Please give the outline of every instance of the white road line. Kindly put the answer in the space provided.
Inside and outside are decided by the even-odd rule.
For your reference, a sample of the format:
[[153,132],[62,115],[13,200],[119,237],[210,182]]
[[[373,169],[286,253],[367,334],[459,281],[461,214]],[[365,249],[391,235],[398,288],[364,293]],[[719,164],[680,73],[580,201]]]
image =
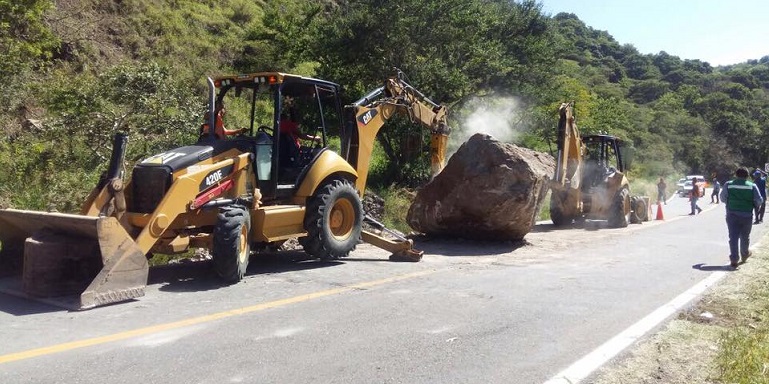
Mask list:
[[719,271],[713,273],[702,281],[645,317],[559,373],[544,384],[575,384],[583,380],[592,373],[659,324],[696,298],[726,275],[727,271]]

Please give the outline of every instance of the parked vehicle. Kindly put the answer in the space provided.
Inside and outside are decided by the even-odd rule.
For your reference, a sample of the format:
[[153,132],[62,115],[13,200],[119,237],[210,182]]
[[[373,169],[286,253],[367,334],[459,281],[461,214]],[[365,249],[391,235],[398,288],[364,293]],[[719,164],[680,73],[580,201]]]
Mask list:
[[678,180],[676,184],[677,186],[677,193],[679,194],[683,193],[683,189],[685,184],[687,180],[686,178],[682,178]]
[[[691,180],[696,178],[701,188],[701,196],[705,195],[704,194],[704,190],[707,186],[707,181],[705,177],[701,175],[688,175],[684,177],[686,178],[679,179],[677,183],[677,193],[681,196],[688,196],[692,188],[691,185]],[[686,186],[688,182],[688,188]]]
[[686,180],[691,180],[695,178],[700,182],[704,183],[707,187],[707,181],[704,175],[687,175],[686,178]]
[[[683,197],[687,197],[690,195],[693,188],[693,179],[687,180],[681,190],[679,190],[679,195]],[[703,197],[705,195],[706,183],[704,180],[697,178],[697,183],[699,187],[699,197]]]

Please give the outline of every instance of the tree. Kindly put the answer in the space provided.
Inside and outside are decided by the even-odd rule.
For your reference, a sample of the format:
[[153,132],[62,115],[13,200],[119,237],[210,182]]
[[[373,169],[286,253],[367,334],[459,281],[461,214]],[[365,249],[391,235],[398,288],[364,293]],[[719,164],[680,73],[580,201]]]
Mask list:
[[655,67],[649,55],[640,55],[634,47],[632,50],[627,50],[629,53],[622,62],[626,69],[627,74],[631,79],[643,80],[657,78],[661,76],[659,69]]
[[52,2],[47,0],[0,0],[0,80],[0,126],[0,130],[10,135],[15,135],[21,128],[17,122],[23,122],[27,117],[28,108],[25,104],[28,98],[34,99],[35,95],[29,95],[29,86],[25,84],[40,76],[34,69],[40,70],[46,67],[51,56],[58,45],[58,41],[45,23],[45,14],[52,6]]
[[664,51],[662,51],[658,54],[653,56],[652,60],[655,66],[658,68],[662,75],[666,75],[671,72],[677,70],[681,69],[683,65],[682,61],[676,56],[670,55]]
[[642,104],[651,102],[657,99],[666,93],[669,88],[667,84],[658,80],[652,79],[648,80],[640,81],[630,87],[628,96],[636,102]]
[[6,79],[13,76],[26,69],[39,64],[49,58],[57,45],[57,40],[45,24],[44,17],[46,11],[54,5],[49,0],[0,0],[0,77]]
[[731,75],[731,81],[732,81],[750,89],[758,89],[761,85],[758,79],[754,76],[752,72],[738,70],[740,71],[733,71]]
[[[378,0],[355,0],[344,4],[329,17],[326,25],[319,25],[314,53],[320,63],[318,70],[320,76],[341,83],[347,91],[348,102],[381,84],[382,80],[392,72],[392,67],[398,67],[408,75],[408,81],[436,102],[460,106],[472,97],[499,93],[519,95],[530,101],[537,100],[539,88],[550,81],[556,50],[548,20],[541,12],[541,6],[533,1],[518,3],[501,0],[472,0],[461,4],[434,0],[426,1],[408,0],[384,7]],[[378,136],[394,170],[404,167],[397,154],[404,133],[389,127]]]
[[683,66],[685,70],[695,71],[704,74],[710,74],[714,71],[712,67],[709,63],[698,60],[690,60],[686,59],[688,60],[684,60]]
[[[266,71],[271,70],[288,71],[308,76],[313,76],[312,70],[303,68],[304,64],[316,62],[312,48],[314,36],[312,32],[316,27],[316,23],[323,23],[328,21],[322,14],[323,9],[319,2],[313,1],[283,1],[279,2],[268,2],[264,5],[262,23],[251,23],[241,45],[241,52],[234,62],[235,68],[241,72],[251,72],[255,69]],[[312,69],[315,64],[309,65]]]
[[42,135],[58,143],[54,149],[61,152],[55,157],[63,164],[100,164],[106,162],[111,149],[111,140],[115,132],[127,132],[132,140],[127,158],[133,161],[157,152],[182,145],[195,137],[199,125],[202,121],[203,107],[205,100],[186,84],[174,78],[169,68],[153,63],[140,65],[123,65],[114,67],[97,76],[82,76],[75,79],[62,78],[51,81],[42,92],[45,96],[44,103],[51,117],[45,121],[46,130]]

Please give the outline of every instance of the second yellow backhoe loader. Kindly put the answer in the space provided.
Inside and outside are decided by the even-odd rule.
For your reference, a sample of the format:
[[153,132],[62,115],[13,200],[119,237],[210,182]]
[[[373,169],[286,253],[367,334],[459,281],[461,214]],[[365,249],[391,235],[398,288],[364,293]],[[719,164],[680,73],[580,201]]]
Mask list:
[[[298,237],[308,255],[323,260],[348,256],[361,239],[393,253],[392,260],[420,261],[422,252],[413,249],[412,241],[401,237],[393,240],[362,230],[364,218],[361,197],[365,189],[370,158],[377,132],[394,113],[404,113],[432,132],[434,171],[439,171],[443,164],[448,131],[445,108],[431,101],[403,80],[399,73],[387,79],[384,85],[352,105],[341,108],[339,84],[275,71],[208,78],[209,87],[207,120],[196,143],[148,157],[135,165],[126,183],[123,168],[127,136],[116,135],[108,171],[84,203],[78,215],[6,209],[0,211],[0,289],[36,298],[49,298],[52,303],[74,309],[85,309],[143,296],[148,276],[148,259],[153,253],[174,254],[200,247],[211,251],[213,268],[223,280],[232,284],[243,278],[251,255],[263,249],[274,249],[289,238]],[[244,133],[233,137],[215,134],[224,123]],[[330,133],[340,132],[341,152],[329,149]],[[233,120],[220,121],[226,108]]]
[[[573,109],[573,103],[563,103],[559,109],[560,116],[557,131],[557,154],[555,174],[551,183],[551,192],[550,213],[553,223],[557,226],[568,225],[576,220],[587,219],[606,220],[609,227],[627,227],[629,220],[638,220],[632,214],[636,204],[642,205],[644,200],[631,199],[629,183],[625,173],[627,167],[626,160],[623,156],[624,148],[621,141],[616,137],[605,134],[581,135],[576,125]],[[640,208],[644,213],[646,208]]]

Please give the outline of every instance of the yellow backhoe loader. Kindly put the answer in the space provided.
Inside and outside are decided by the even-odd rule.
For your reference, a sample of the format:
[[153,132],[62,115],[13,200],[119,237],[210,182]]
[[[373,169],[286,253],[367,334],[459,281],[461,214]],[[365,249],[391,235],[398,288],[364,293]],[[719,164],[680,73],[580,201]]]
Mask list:
[[[196,143],[148,157],[135,165],[128,181],[124,183],[124,156],[128,137],[116,134],[109,168],[76,215],[8,209],[0,210],[0,290],[40,299],[72,309],[86,309],[143,296],[148,276],[148,259],[153,253],[174,254],[197,248],[209,249],[214,269],[223,280],[232,284],[244,278],[250,255],[264,249],[274,249],[288,239],[297,236],[306,253],[323,261],[347,256],[361,239],[393,253],[391,260],[419,261],[422,255],[407,238],[388,239],[361,229],[365,219],[360,199],[365,189],[370,158],[377,132],[394,113],[405,113],[433,133],[433,169],[438,172],[443,165],[448,131],[445,108],[433,102],[404,81],[399,73],[387,79],[384,85],[352,105],[341,108],[339,85],[328,81],[277,72],[265,72],[208,79],[209,88],[207,120]],[[215,135],[207,129],[224,123],[219,106],[226,106],[232,119],[225,123],[241,128],[242,134],[232,137]],[[330,133],[340,132],[341,150],[339,154],[328,147]],[[297,133],[296,119],[305,130]]]
[[609,227],[626,227],[631,220],[637,220],[636,216],[631,216],[636,205],[641,206],[643,200],[631,198],[629,183],[625,173],[627,166],[622,143],[618,138],[605,134],[581,135],[576,125],[573,109],[573,103],[563,103],[559,109],[560,117],[557,130],[557,154],[555,174],[551,183],[551,192],[550,213],[553,223],[557,226],[567,225],[582,219],[606,220]]

